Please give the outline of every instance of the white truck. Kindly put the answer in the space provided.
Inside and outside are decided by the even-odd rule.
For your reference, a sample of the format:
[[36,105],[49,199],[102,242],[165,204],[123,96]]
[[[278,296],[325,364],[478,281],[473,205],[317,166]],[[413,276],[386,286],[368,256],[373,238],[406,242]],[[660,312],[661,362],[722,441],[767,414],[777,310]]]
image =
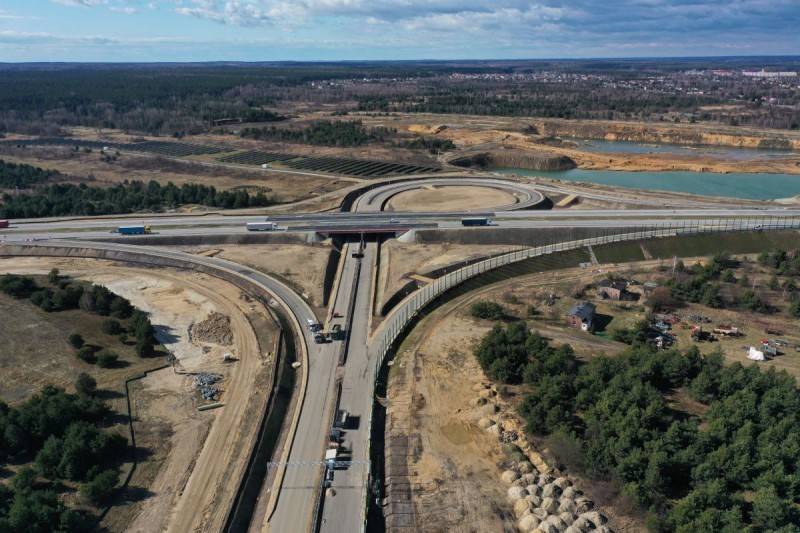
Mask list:
[[248,231],[272,231],[277,229],[277,222],[255,222],[253,223],[247,223],[246,227]]

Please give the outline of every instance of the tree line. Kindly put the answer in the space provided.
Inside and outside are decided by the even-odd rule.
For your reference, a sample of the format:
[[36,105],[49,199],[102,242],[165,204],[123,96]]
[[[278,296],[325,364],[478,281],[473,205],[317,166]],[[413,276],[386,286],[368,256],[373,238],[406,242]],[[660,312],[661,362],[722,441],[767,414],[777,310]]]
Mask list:
[[149,211],[154,212],[189,204],[193,204],[230,209],[236,208],[269,206],[278,202],[275,196],[268,196],[260,191],[253,195],[244,190],[218,191],[215,187],[189,183],[178,186],[169,181],[165,186],[153,180],[148,182],[126,181],[106,188],[69,184],[55,184],[39,187],[28,193],[16,195],[4,194],[0,206],[0,218],[24,218],[81,215],[87,216],[121,214]]
[[0,158],[0,189],[8,189],[19,188],[26,189],[44,182],[52,178],[60,176],[60,173],[56,170],[46,170],[26,164],[17,164],[5,161]]
[[396,134],[396,130],[379,127],[367,129],[360,120],[348,121],[338,120],[332,121],[320,120],[306,127],[300,128],[279,128],[272,126],[261,128],[244,128],[239,135],[244,138],[250,138],[258,140],[265,140],[291,142],[323,146],[352,147],[372,143],[383,143],[388,136]]
[[[547,437],[549,447],[564,464],[591,477],[617,482],[625,499],[647,511],[647,527],[652,531],[737,531],[752,530],[791,531],[800,519],[796,503],[800,498],[800,397],[794,377],[771,367],[762,372],[756,365],[726,364],[720,350],[704,357],[697,348],[660,352],[638,342],[619,355],[594,357],[589,363],[579,364],[569,344],[554,347],[537,332],[531,332],[522,320],[505,326],[497,325],[483,338],[474,355],[491,378],[507,383],[525,383],[527,392],[518,410],[530,433]],[[684,393],[703,406],[690,412],[670,399]]]

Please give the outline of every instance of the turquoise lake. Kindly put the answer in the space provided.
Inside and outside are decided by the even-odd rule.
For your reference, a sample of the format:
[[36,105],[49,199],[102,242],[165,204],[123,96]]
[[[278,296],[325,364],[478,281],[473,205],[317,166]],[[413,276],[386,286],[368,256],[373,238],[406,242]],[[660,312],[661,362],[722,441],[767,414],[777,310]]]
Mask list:
[[706,156],[736,160],[773,159],[777,158],[796,157],[800,156],[800,152],[788,150],[782,150],[704,145],[684,145],[664,143],[640,143],[628,141],[610,141],[602,139],[588,139],[564,137],[564,140],[578,143],[577,150],[607,153],[629,153],[633,154],[662,153]]
[[760,200],[765,200],[791,197],[800,194],[800,175],[748,173],[733,173],[725,174],[684,171],[642,172],[574,169],[563,171],[538,171],[518,169],[496,168],[488,171],[504,174],[513,174],[545,177],[558,179],[616,186],[638,189],[689,193],[701,195]]

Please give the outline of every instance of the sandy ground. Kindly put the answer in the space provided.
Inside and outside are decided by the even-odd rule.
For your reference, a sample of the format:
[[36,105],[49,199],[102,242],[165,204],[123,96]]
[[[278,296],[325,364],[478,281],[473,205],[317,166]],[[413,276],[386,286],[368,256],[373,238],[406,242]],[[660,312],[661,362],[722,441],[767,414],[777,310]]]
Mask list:
[[[515,406],[522,396],[516,396],[516,387],[509,387],[513,396],[505,398],[493,393],[486,405],[476,405],[474,388],[488,383],[472,352],[493,323],[470,318],[468,309],[473,301],[486,299],[500,302],[512,295],[520,299],[514,304],[503,303],[511,312],[517,312],[532,304],[539,305],[540,289],[551,284],[568,284],[586,275],[585,271],[573,270],[530,276],[523,282],[513,281],[489,288],[447,304],[425,319],[401,348],[400,354],[390,374],[389,401],[392,427],[409,436],[408,466],[417,527],[430,531],[489,531],[516,530],[514,512],[506,494],[508,485],[499,479],[507,460],[497,436],[480,428],[477,423],[480,418],[489,417],[518,431],[522,425],[515,415]],[[570,342],[580,357],[619,351],[620,345],[559,327],[550,327],[537,321],[531,328],[539,329],[556,344]],[[611,524],[617,531],[639,531],[638,526],[623,519]],[[607,513],[614,509],[602,508]]]
[[[234,286],[205,275],[162,269],[134,269],[107,262],[69,259],[20,258],[15,260],[15,272],[46,273],[55,266],[64,274],[104,284],[150,314],[151,321],[158,325],[157,336],[178,358],[180,374],[167,369],[152,374],[137,384],[133,397],[135,427],[140,446],[145,447],[147,458],[138,468],[131,483],[130,503],[114,509],[104,521],[111,530],[150,531],[195,531],[220,530],[244,469],[269,392],[268,377],[272,370],[275,324]],[[190,340],[188,333],[189,326],[206,318],[211,310],[230,316],[234,341],[228,346]],[[193,389],[193,377],[189,372],[212,372],[224,376],[220,383],[222,408],[198,413],[195,407],[203,401]],[[231,351],[238,360],[232,364],[222,364],[222,353]],[[259,324],[258,339],[251,324]]]
[[307,299],[312,307],[319,306],[323,300],[323,285],[326,266],[331,250],[329,246],[320,244],[306,246],[302,245],[268,245],[224,245],[212,248],[207,246],[177,247],[181,250],[197,254],[212,255],[250,267],[271,275],[276,275],[301,293],[307,295]]
[[387,211],[419,211],[442,212],[461,210],[487,209],[516,203],[518,199],[513,195],[504,191],[487,187],[467,186],[459,186],[431,187],[402,192],[392,197],[387,204]]
[[[561,124],[561,129],[575,129],[584,124],[606,131],[609,139],[615,138],[615,132],[623,128],[666,137],[672,139],[685,135],[688,139],[699,134],[704,136],[705,142],[729,145],[744,136],[750,144],[760,138],[787,138],[800,143],[800,137],[797,132],[751,128],[738,128],[709,124],[675,124],[641,123],[617,121],[574,121],[547,119],[413,113],[409,114],[398,114],[392,117],[391,126],[398,129],[431,135],[452,140],[461,148],[487,149],[504,147],[568,155],[575,160],[581,168],[615,170],[642,170],[659,171],[676,170],[722,172],[755,172],[800,174],[800,156],[783,160],[765,160],[756,158],[746,161],[733,161],[694,154],[689,155],[669,154],[616,154],[586,151],[540,144],[536,142],[541,136],[523,134],[522,130],[532,124],[543,122],[556,125]],[[364,114],[356,116],[369,126],[386,122],[386,117],[370,117]]]
[[509,250],[507,246],[477,245],[429,244],[405,244],[393,239],[381,244],[381,258],[378,276],[376,301],[379,310],[389,298],[411,280],[410,275],[427,273],[463,261],[479,258],[485,258],[491,254],[495,254]]

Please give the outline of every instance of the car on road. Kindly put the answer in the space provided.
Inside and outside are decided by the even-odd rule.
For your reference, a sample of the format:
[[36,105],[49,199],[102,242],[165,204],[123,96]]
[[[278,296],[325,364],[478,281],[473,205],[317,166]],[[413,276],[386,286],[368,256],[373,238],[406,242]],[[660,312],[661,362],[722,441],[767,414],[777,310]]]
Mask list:
[[389,221],[389,223],[398,223],[400,222],[399,219],[395,218],[391,218]]

